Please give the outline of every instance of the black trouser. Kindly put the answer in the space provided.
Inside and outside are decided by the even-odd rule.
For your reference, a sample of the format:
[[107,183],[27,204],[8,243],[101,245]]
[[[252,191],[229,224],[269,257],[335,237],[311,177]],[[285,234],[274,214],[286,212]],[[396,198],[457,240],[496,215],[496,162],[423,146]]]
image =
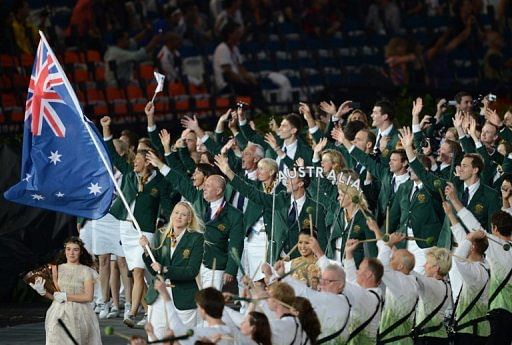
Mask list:
[[487,342],[488,337],[475,336],[475,335],[463,333],[457,333],[455,336],[455,340],[454,344],[457,345],[485,345]]
[[506,310],[502,309],[497,309],[489,311],[489,319],[491,327],[491,334],[487,342],[488,345],[508,345],[512,344],[512,333],[510,329],[512,325],[512,313]]
[[449,345],[449,342],[448,338],[428,337],[420,337],[414,341],[414,345]]

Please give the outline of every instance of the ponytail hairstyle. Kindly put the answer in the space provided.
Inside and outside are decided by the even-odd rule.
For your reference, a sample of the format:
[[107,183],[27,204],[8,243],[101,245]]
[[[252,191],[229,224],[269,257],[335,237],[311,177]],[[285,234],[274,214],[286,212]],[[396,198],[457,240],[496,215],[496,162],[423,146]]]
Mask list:
[[266,315],[260,312],[253,311],[248,314],[249,316],[249,324],[254,327],[251,338],[259,345],[272,345],[271,338],[272,334],[271,331],[271,327],[268,319]]
[[309,339],[311,345],[316,345],[318,337],[321,332],[321,325],[317,316],[317,315],[308,299],[303,297],[296,297],[292,305],[298,313],[298,317],[302,327]]

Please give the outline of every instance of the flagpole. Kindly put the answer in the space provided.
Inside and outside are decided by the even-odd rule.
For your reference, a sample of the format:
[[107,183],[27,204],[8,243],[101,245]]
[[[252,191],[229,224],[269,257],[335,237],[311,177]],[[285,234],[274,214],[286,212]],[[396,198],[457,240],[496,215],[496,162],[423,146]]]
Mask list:
[[[70,97],[74,103],[75,107],[79,111],[79,115],[86,128],[89,135],[92,140],[97,151],[115,187],[119,197],[120,197],[127,211],[130,218],[132,219],[136,229],[141,237],[143,236],[140,226],[135,218],[131,209],[114,176],[109,163],[101,151],[98,144],[97,139],[93,134],[88,121],[90,122],[84,115],[74,92],[70,92]],[[70,90],[72,90],[72,88],[67,77],[62,68],[42,31],[39,31],[41,38],[45,43],[48,50],[54,58],[54,62],[57,68],[63,77],[63,81]],[[148,244],[145,247],[153,263],[157,262]]]

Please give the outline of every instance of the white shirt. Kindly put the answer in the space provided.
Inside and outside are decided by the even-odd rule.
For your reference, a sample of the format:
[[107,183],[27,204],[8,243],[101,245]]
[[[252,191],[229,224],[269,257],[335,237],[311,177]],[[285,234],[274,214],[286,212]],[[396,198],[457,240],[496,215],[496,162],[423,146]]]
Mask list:
[[376,138],[376,143],[375,141],[374,149],[379,149],[380,143],[380,138],[381,140],[383,136],[388,136],[392,130],[393,129],[393,125],[391,123],[391,125],[387,127],[384,131],[381,131],[379,128],[378,130]]
[[[245,178],[246,176],[249,180],[254,181],[256,180],[256,170],[254,170],[250,172],[245,171]],[[232,205],[235,207],[239,206],[238,205],[238,201],[241,196],[239,192],[237,190],[232,200]],[[243,210],[241,210],[245,213],[248,203],[248,198],[245,198],[243,208]]]
[[[293,160],[295,157],[296,152],[298,144],[298,140],[295,140],[294,142],[288,145],[284,144],[283,145],[281,148],[282,151],[285,152],[288,157]],[[277,157],[276,162],[279,167],[281,160],[285,158],[286,157],[280,158],[282,157]],[[287,167],[285,165],[285,171],[287,171]]]
[[395,181],[394,192],[395,194],[401,184],[409,180],[410,179],[410,175],[408,173],[404,173],[406,174],[400,175],[393,174],[392,180],[394,177]]
[[243,60],[239,50],[236,46],[231,50],[228,45],[224,41],[216,47],[213,58],[213,67],[215,78],[215,82],[218,90],[224,89],[227,85],[227,81],[224,79],[222,66],[229,65],[232,72],[238,74],[239,72],[238,66],[242,64]]
[[298,218],[301,212],[306,200],[306,194],[305,194],[301,197],[297,199],[294,199],[292,194],[290,205],[289,210],[288,208],[288,213],[291,211],[294,200],[296,204],[296,217]]
[[224,198],[221,198],[217,200],[210,203],[211,212],[210,219],[211,220],[215,218],[216,214],[219,209],[223,204]]
[[175,239],[175,244],[173,247],[171,244],[170,249],[170,253],[171,257],[172,257],[175,251],[175,250],[184,234],[187,230],[185,228]]
[[469,202],[470,204],[472,198],[480,186],[480,180],[477,180],[477,182],[470,186],[468,186],[465,182],[463,192],[467,187],[469,190],[469,195],[467,203],[469,206]]

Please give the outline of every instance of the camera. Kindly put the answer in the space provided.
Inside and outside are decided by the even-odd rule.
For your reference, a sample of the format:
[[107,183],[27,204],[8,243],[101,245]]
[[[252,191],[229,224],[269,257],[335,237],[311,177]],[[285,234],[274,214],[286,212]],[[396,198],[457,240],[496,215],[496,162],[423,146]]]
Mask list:
[[450,100],[449,102],[448,100],[448,105],[451,106],[456,106],[457,102],[454,100]]
[[489,93],[486,97],[488,101],[493,102],[495,102],[497,100],[497,96],[495,94]]

